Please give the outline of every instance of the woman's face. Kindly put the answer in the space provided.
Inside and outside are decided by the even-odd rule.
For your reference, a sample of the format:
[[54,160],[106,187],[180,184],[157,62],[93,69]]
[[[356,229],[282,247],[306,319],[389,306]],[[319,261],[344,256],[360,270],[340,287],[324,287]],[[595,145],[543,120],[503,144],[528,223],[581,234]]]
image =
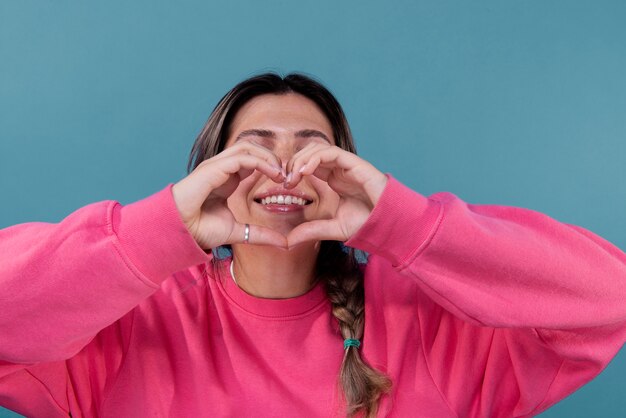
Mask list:
[[[232,122],[226,148],[242,141],[247,141],[266,148],[278,156],[284,168],[292,156],[308,144],[316,142],[335,144],[332,127],[326,117],[313,101],[299,94],[290,93],[281,95],[270,94],[258,96],[246,103],[238,112]],[[317,219],[330,219],[335,215],[340,197],[323,181],[313,176],[304,177],[294,188],[286,189],[257,171],[241,182],[239,186],[228,199],[229,208],[239,222],[266,226],[286,235],[296,226],[307,221]]]

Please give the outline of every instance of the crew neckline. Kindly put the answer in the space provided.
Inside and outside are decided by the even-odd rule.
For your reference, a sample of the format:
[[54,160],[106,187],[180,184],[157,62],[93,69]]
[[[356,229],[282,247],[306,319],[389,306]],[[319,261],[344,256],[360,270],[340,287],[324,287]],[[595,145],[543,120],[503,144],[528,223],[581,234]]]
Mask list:
[[277,299],[261,298],[250,295],[240,288],[235,282],[230,272],[230,264],[232,261],[232,257],[221,260],[218,267],[220,279],[216,281],[220,290],[229,302],[248,313],[253,315],[270,319],[288,320],[297,318],[308,315],[323,306],[327,299],[324,291],[323,284],[319,281],[306,293],[297,297],[282,299]]

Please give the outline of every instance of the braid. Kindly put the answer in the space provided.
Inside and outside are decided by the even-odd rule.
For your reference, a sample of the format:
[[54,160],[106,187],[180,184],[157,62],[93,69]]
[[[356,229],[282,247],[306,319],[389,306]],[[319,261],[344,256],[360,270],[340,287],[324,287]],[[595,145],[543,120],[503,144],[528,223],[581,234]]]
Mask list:
[[[364,330],[365,311],[364,306],[364,288],[363,275],[357,263],[352,250],[348,255],[341,249],[338,242],[330,241],[324,241],[322,245],[317,267],[319,277],[324,281],[327,296],[331,302],[333,315],[338,321],[341,334],[344,339],[362,339]],[[372,368],[363,361],[357,347],[348,347],[345,351],[339,378],[347,404],[347,413],[349,417],[359,412],[364,412],[366,417],[375,417],[380,396],[390,390],[391,382],[387,376]]]

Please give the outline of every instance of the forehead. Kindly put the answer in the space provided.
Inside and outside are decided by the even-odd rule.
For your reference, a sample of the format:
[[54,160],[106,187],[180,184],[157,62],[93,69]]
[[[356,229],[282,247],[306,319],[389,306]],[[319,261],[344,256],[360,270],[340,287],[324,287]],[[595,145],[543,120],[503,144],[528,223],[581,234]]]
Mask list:
[[260,129],[272,131],[278,134],[287,134],[307,129],[318,130],[332,138],[332,128],[328,120],[316,104],[311,100],[301,95],[293,93],[279,95],[269,94],[255,97],[245,104],[237,113],[232,122],[230,132],[230,139],[237,136],[239,132],[251,129]]

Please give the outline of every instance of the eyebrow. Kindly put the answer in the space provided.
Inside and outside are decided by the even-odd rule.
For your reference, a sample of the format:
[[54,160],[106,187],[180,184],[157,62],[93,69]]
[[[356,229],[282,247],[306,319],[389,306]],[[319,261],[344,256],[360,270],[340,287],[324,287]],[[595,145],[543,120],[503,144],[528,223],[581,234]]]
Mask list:
[[331,143],[330,139],[323,133],[320,131],[312,129],[303,129],[305,130],[296,131],[295,136],[299,138],[305,138],[318,137],[323,139],[329,143]]
[[[235,142],[246,137],[253,136],[261,137],[266,138],[275,138],[276,134],[272,130],[256,129],[248,129],[250,130],[245,130],[238,134],[235,140]],[[318,137],[325,140],[329,143],[331,143],[330,139],[322,132],[314,129],[306,129],[295,132],[295,137],[300,138],[307,138]]]

